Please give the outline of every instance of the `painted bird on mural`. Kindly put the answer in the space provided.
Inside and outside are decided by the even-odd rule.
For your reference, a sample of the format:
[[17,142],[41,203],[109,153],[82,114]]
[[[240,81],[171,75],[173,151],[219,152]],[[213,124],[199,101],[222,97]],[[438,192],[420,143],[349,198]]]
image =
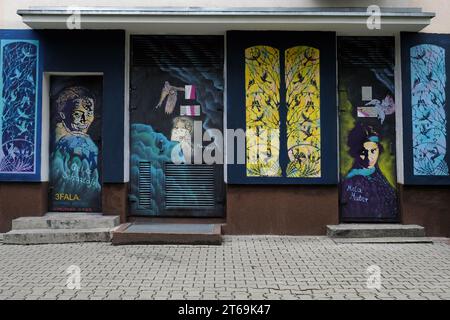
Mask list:
[[380,121],[382,125],[384,121],[386,116],[386,115],[390,115],[394,113],[395,109],[395,104],[394,100],[392,96],[388,94],[385,98],[381,101],[377,99],[374,99],[367,103],[366,102],[366,106],[372,106],[376,108],[377,113],[377,117]]
[[167,81],[166,80],[162,89],[160,99],[157,105],[156,104],[156,108],[159,108],[162,104],[166,98],[167,98],[165,106],[165,112],[166,114],[170,114],[173,112],[176,105],[177,99],[177,95],[178,91],[185,91],[185,89],[181,87],[177,87],[173,86]]

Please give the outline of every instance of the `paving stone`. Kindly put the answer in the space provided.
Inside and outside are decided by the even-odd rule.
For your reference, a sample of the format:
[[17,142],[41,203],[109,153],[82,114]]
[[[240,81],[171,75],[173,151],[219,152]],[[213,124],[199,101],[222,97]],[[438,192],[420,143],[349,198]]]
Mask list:
[[[450,247],[446,242],[430,244],[337,244],[325,237],[237,236],[225,236],[223,246],[180,246],[140,245],[119,247],[104,243],[60,244],[26,246],[10,245],[0,245],[0,299],[56,299],[60,300],[79,299],[109,300],[158,299],[232,299],[294,299],[298,300],[315,299],[368,299],[372,300],[381,299],[450,299]],[[374,264],[380,265],[382,290],[367,289],[367,267]],[[68,274],[66,270],[71,264],[81,267],[81,290],[69,290],[66,285]]]

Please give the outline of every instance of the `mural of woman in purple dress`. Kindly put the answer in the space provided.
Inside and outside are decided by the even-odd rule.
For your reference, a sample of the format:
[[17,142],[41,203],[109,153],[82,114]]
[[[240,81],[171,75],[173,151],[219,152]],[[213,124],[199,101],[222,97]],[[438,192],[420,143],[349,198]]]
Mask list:
[[352,167],[344,179],[341,198],[343,205],[342,214],[345,218],[359,220],[357,219],[369,216],[379,220],[396,218],[397,208],[396,192],[381,171],[378,165],[378,160],[380,155],[383,151],[380,135],[370,126],[358,122],[355,127],[350,131],[348,138],[348,145],[350,150],[350,154],[353,158],[354,162]]

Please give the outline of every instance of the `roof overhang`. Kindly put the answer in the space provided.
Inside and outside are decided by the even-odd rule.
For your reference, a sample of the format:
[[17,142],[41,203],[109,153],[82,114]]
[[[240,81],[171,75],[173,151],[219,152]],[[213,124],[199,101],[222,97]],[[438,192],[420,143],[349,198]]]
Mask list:
[[335,31],[340,34],[357,35],[388,35],[401,31],[419,31],[429,25],[435,13],[425,12],[418,8],[381,8],[381,29],[369,29],[366,24],[370,16],[366,8],[174,8],[113,8],[79,7],[62,8],[56,7],[32,7],[17,11],[25,24],[34,29],[67,29],[71,17],[79,17],[80,29],[122,29],[134,33],[163,34],[223,34],[228,30],[268,30]]

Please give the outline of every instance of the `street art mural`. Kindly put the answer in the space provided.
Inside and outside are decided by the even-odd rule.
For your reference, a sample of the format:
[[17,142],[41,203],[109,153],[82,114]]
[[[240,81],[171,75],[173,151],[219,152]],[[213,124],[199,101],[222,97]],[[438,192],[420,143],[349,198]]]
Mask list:
[[396,191],[386,178],[381,170],[378,162],[380,157],[384,150],[380,136],[373,128],[362,123],[358,122],[350,132],[348,138],[349,155],[353,158],[353,163],[351,168],[343,179],[341,190],[341,202],[345,204],[342,213],[344,217],[351,218],[365,217],[373,219],[390,218],[395,218],[397,213],[397,202]]
[[[231,31],[227,35],[227,127],[236,131],[245,129],[246,154],[245,162],[235,156],[234,163],[227,162],[227,183],[235,184],[337,184],[337,145],[336,74],[336,34],[331,32]],[[235,144],[234,155],[238,155]]]
[[450,65],[449,59],[450,45],[450,36],[445,34],[411,33],[405,31],[401,36],[402,99],[403,133],[402,137],[403,143],[403,181],[405,185],[450,185],[450,156],[449,152],[450,142],[448,135],[450,128],[449,116],[450,108],[447,100],[450,95],[450,88],[448,84]]
[[423,176],[448,176],[449,172],[448,165],[446,161],[447,147],[447,121],[445,109],[446,103],[446,52],[444,48],[434,45],[424,44],[410,48],[411,77],[411,89],[413,156],[413,161],[414,175]]
[[1,95],[0,104],[0,177],[4,175],[13,176],[23,180],[27,176],[37,175],[40,169],[37,165],[38,158],[37,149],[40,139],[37,128],[39,77],[39,42],[35,40],[0,40],[0,91]]
[[266,46],[255,46],[245,50],[246,67],[245,72],[246,94],[246,156],[247,176],[281,176],[281,170],[279,162],[280,126],[279,108],[280,106],[280,57],[279,50]]
[[[266,46],[256,46],[245,49],[246,66],[245,71],[246,99],[246,156],[247,176],[264,177],[276,177],[282,176],[282,169],[279,162],[280,152],[280,76],[280,54],[278,49]],[[285,119],[287,130],[286,137],[289,162],[284,170],[287,177],[320,177],[321,158],[320,153],[320,64],[319,49],[303,46],[290,48],[285,51],[285,89],[287,115]]]
[[318,49],[304,46],[300,46],[287,49],[285,58],[286,70],[285,74],[286,82],[287,126],[287,144],[289,161],[286,172],[287,177],[320,177],[321,173],[320,104],[320,53]]
[[101,211],[101,123],[102,97],[102,77],[95,76],[67,77],[51,76],[51,130],[50,153],[50,211],[64,211],[97,212]]
[[[159,216],[187,216],[222,216],[224,207],[217,206],[208,211],[194,208],[203,206],[199,194],[210,192],[214,187],[210,184],[187,187],[186,180],[190,174],[187,170],[185,176],[175,178],[167,176],[166,164],[177,163],[182,169],[185,164],[191,163],[202,164],[202,153],[210,143],[200,142],[200,145],[194,145],[194,123],[198,123],[201,136],[208,129],[222,130],[223,116],[223,38],[211,36],[132,36],[133,59],[131,73],[131,93],[130,97],[131,113],[130,158],[130,213],[134,215]],[[166,184],[169,179],[172,187],[178,188],[177,196],[181,203],[189,203],[195,210],[173,211],[166,206]],[[216,184],[223,184],[223,177],[215,177]],[[217,192],[218,203],[223,196]],[[204,179],[200,174],[197,179]]]
[[[341,217],[343,221],[396,221],[398,214],[396,187],[395,150],[395,124],[394,59],[393,40],[389,38],[377,40],[373,38],[360,39],[342,37],[339,42],[339,64],[340,156],[340,175],[341,179],[340,190]],[[382,61],[373,57],[382,57]],[[366,50],[373,50],[372,55]],[[379,49],[383,54],[377,54]]]

